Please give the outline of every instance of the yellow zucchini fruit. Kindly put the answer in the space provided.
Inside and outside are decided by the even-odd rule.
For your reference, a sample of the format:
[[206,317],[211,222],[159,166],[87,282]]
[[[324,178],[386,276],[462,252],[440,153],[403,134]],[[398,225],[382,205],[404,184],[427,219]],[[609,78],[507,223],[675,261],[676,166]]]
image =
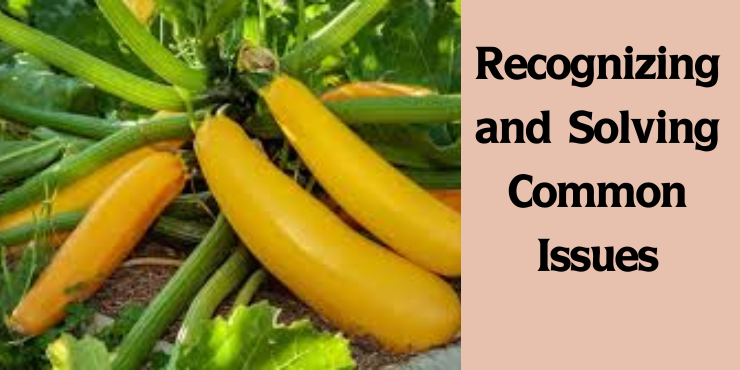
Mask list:
[[425,96],[433,93],[432,91],[424,87],[382,82],[351,82],[343,85],[327,92],[322,95],[321,100],[328,102],[342,101],[347,100],[361,98],[382,97],[405,96]]
[[286,75],[277,75],[260,92],[276,121],[308,167],[327,192],[349,214],[370,232],[387,245],[418,265],[436,273],[448,276],[461,276],[461,215],[441,203],[386,161],[335,116],[300,82]]
[[105,281],[130,253],[166,206],[182,191],[186,180],[184,165],[178,156],[168,153],[156,153],[149,156],[117,180],[95,203],[81,223],[55,255],[49,265],[14,310],[8,322],[11,328],[25,336],[36,336],[46,331],[64,318],[66,305],[86,299],[96,292]]
[[461,328],[461,305],[457,294],[444,280],[371,241],[350,228],[318,200],[274,166],[249,138],[240,126],[226,117],[219,115],[206,120],[196,133],[195,150],[207,182],[222,211],[244,243],[268,270],[300,298],[324,317],[348,333],[356,335],[371,335],[387,348],[397,352],[422,350],[449,342]]
[[[425,96],[433,93],[432,91],[424,87],[398,84],[381,82],[351,82],[329,91],[322,95],[322,101],[329,102],[344,101],[354,99],[381,97],[412,96]],[[436,198],[441,201],[459,213],[461,212],[461,189],[436,189],[428,191]]]
[[459,213],[461,213],[461,189],[437,189],[435,190],[430,190],[430,194],[437,199]]
[[156,8],[155,0],[125,0],[125,3],[140,23],[144,24],[148,24],[153,15]]
[[[98,197],[120,177],[147,157],[157,152],[153,148],[143,147],[132,151],[110,163],[75,183],[64,188],[53,194],[54,189],[50,189],[49,203],[42,202],[28,207],[20,211],[6,215],[0,217],[0,231],[6,230],[19,225],[33,221],[37,217],[41,217],[45,214],[55,214],[73,211],[80,211],[88,209]],[[45,212],[45,207],[51,207],[49,212]]]

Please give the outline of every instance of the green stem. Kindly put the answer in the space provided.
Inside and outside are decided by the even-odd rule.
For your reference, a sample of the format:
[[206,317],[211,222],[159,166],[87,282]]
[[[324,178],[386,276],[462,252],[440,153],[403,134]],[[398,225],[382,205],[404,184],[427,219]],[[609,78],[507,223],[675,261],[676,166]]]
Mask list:
[[402,172],[421,186],[427,189],[461,189],[461,169],[427,169],[401,168]]
[[216,205],[213,197],[210,192],[199,192],[201,193],[185,194],[180,196],[167,207],[164,212],[165,215],[185,220],[212,219]]
[[186,314],[177,336],[177,342],[170,358],[168,369],[175,369],[181,354],[182,346],[190,343],[201,336],[204,322],[210,320],[216,310],[231,292],[238,288],[239,284],[245,279],[250,271],[254,269],[256,263],[245,247],[237,247],[226,262],[214,273],[193,300]]
[[339,15],[323,28],[313,35],[304,43],[282,58],[283,66],[290,72],[297,74],[303,73],[307,69],[315,66],[324,58],[337,51],[348,42],[384,8],[390,0],[356,0],[345,8]]
[[267,272],[263,269],[258,269],[247,281],[243,287],[239,292],[236,297],[233,304],[234,308],[235,308],[241,305],[248,306],[251,301],[261,285],[265,282],[268,276]]
[[105,91],[137,104],[156,110],[166,110],[177,111],[184,106],[181,97],[172,86],[167,86],[144,79],[111,65],[72,46],[30,27],[11,18],[0,11],[0,40],[36,56],[49,63],[73,75],[83,78]]
[[305,7],[305,0],[298,0],[297,12],[298,12],[297,40],[297,42],[299,48],[304,42],[306,38],[306,30]]
[[44,126],[40,126],[30,132],[30,136],[39,140],[44,140],[59,139],[63,144],[67,154],[75,154],[82,151],[96,142],[96,141],[65,133],[58,132]]
[[214,14],[209,18],[203,31],[200,40],[202,45],[207,45],[223,30],[230,24],[239,13],[239,8],[244,5],[245,1],[243,0],[221,0],[216,9]]
[[52,129],[90,138],[101,139],[119,130],[120,126],[107,120],[90,116],[45,110],[13,102],[9,99],[0,99],[0,116],[6,119],[27,127],[37,127],[44,126]]
[[47,167],[61,156],[64,145],[60,139],[56,138],[38,143],[33,146],[6,153],[0,153],[0,185],[6,185],[20,181]]
[[201,242],[209,230],[208,226],[198,222],[182,220],[166,216],[161,216],[152,228],[151,233],[154,237],[171,241],[171,244],[184,244],[189,247],[197,244]]
[[265,45],[267,40],[266,33],[267,24],[266,23],[266,17],[264,5],[264,0],[257,0],[258,5],[259,37],[258,44],[263,47],[265,47],[268,45]]
[[[68,212],[45,216],[0,232],[0,247],[5,247],[23,244],[32,240],[38,235],[54,232],[68,232],[75,229],[85,216],[86,212],[82,211]],[[190,221],[185,221],[170,217],[161,216],[150,230],[151,234],[158,238],[164,238],[174,243],[193,245],[200,243],[209,231],[208,227],[202,224]]]
[[461,95],[430,95],[415,97],[398,97],[364,98],[325,103],[341,120],[349,124],[373,124],[446,123],[460,122],[461,116]]
[[31,241],[38,235],[47,235],[52,232],[65,232],[73,230],[81,221],[84,216],[84,212],[68,212],[46,217],[39,217],[38,219],[0,232],[0,247],[7,247],[19,245]]
[[232,249],[237,239],[224,217],[220,216],[207,236],[188,258],[162,290],[149,305],[141,317],[125,337],[115,353],[111,366],[113,370],[132,370],[139,369],[146,360],[156,342],[184,310],[209,277],[218,267]]
[[0,195],[0,216],[21,210],[25,207],[43,200],[50,189],[61,189],[90,174],[96,170],[126,153],[143,146],[165,140],[179,138],[186,139],[192,137],[191,120],[188,115],[179,115],[150,121],[125,128],[81,152],[77,155],[65,158],[57,164],[31,178],[18,187],[12,190]]
[[190,68],[186,63],[179,59],[156,39],[148,31],[138,20],[122,0],[97,0],[98,6],[110,24],[141,60],[156,73],[170,83],[194,92],[200,92],[206,89],[208,79],[207,72],[203,69]]

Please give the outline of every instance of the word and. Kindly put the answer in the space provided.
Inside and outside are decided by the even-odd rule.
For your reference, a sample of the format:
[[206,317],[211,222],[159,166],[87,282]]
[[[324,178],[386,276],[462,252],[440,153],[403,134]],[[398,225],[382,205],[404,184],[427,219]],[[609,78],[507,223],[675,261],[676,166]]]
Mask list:
[[[633,128],[638,142],[642,144],[648,143],[655,136],[654,143],[695,143],[695,150],[707,152],[715,149],[718,142],[718,129],[719,119],[700,119],[694,124],[689,118],[665,120],[666,113],[663,109],[658,112],[659,118],[646,119],[644,125],[642,119],[636,118],[631,119],[628,111],[620,111],[620,124],[609,118],[599,119],[595,124],[591,125],[593,114],[589,111],[579,110],[570,115],[570,126],[577,130],[577,135],[571,133],[569,143],[584,144],[590,143],[594,138],[601,144],[612,144],[619,139],[618,143],[631,143],[630,134]],[[550,143],[550,111],[541,111],[542,118],[534,118],[525,125],[521,119],[500,119],[500,127],[494,119],[486,118],[477,120],[476,140],[481,144],[496,143],[512,143],[512,128],[514,132],[514,143],[525,143],[525,131],[527,141],[535,144]],[[704,133],[707,128],[709,133]],[[540,132],[535,131],[538,127]]]
[[615,255],[614,247],[605,247],[605,262],[601,263],[601,247],[597,246],[589,248],[579,247],[571,249],[560,246],[553,248],[548,254],[548,248],[549,239],[539,239],[540,245],[540,263],[538,271],[555,271],[560,272],[571,271],[584,272],[592,268],[597,272],[610,271],[615,271],[615,265],[619,270],[627,272],[638,271],[652,272],[658,268],[657,249],[647,246],[642,248],[638,251],[629,246],[618,249]]
[[[645,183],[639,186],[636,192],[631,184],[625,183],[618,185],[614,183],[597,183],[598,189],[599,201],[597,206],[594,199],[595,192],[594,185],[587,183],[582,184],[570,183],[558,183],[557,189],[550,183],[538,183],[531,192],[531,196],[526,200],[521,200],[518,195],[518,187],[523,181],[533,185],[533,176],[525,174],[520,174],[513,179],[509,186],[509,198],[517,208],[530,208],[533,204],[542,208],[548,208],[558,203],[558,207],[582,207],[581,196],[582,192],[586,191],[585,207],[622,207],[621,196],[623,190],[626,197],[625,207],[635,207],[635,198],[641,207],[650,208],[657,206],[662,201],[661,207],[673,207],[671,201],[671,191],[675,189],[677,201],[676,207],[686,207],[685,200],[685,187],[680,183],[662,183],[662,189],[653,183]],[[566,203],[569,189],[571,194],[572,201],[570,206]],[[645,194],[648,189],[651,193],[651,199],[647,200]],[[547,190],[547,196],[543,199],[542,190]],[[607,205],[608,198],[612,200],[611,205]],[[607,191],[611,191],[611,197],[608,197]]]
[[[503,65],[504,75],[513,80],[521,80],[529,76],[535,80],[543,80],[549,77],[556,80],[562,80],[573,74],[571,85],[583,88],[590,86],[595,79],[655,79],[659,80],[672,79],[695,79],[694,72],[697,76],[695,85],[707,88],[717,84],[719,55],[701,55],[694,61],[690,55],[665,55],[667,49],[663,46],[659,47],[659,55],[632,55],[633,50],[632,46],[626,46],[624,55],[577,55],[571,60],[560,53],[550,57],[540,54],[533,55],[528,60],[523,56],[515,54],[508,57]],[[487,71],[497,80],[505,79],[498,68],[504,58],[501,50],[495,47],[478,47],[478,73],[476,79],[488,79]],[[544,72],[537,72],[538,64],[544,67]],[[670,57],[670,76],[668,76],[668,66],[667,57]],[[595,63],[598,57],[598,76],[596,75]],[[709,70],[704,69],[705,62],[709,62]],[[492,53],[493,59],[486,58]],[[611,77],[607,74],[611,68]],[[580,67],[585,63],[585,68]]]

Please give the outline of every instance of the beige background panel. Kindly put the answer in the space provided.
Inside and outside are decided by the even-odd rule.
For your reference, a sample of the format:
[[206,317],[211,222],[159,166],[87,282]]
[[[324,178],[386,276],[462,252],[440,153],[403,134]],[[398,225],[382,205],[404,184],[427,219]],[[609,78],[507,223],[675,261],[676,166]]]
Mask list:
[[[463,326],[467,329],[464,367],[470,369],[628,369],[740,369],[740,251],[739,232],[740,84],[740,1],[683,2],[679,1],[650,2],[542,1],[516,2],[468,0],[465,5],[465,26],[463,32],[463,86],[465,93],[463,128],[465,173],[464,267],[467,279]],[[563,54],[571,59],[576,55],[623,54],[627,45],[634,47],[634,54],[658,54],[658,46],[667,46],[667,55],[688,54],[695,59],[704,54],[720,54],[718,83],[712,88],[697,87],[694,80],[597,80],[587,89],[570,86],[570,77],[564,80],[477,80],[477,46],[497,46],[508,55]],[[680,182],[686,187],[686,208],[516,208],[508,198],[508,183],[518,174],[532,174],[535,183],[631,182],[636,187],[645,182]],[[607,117],[619,122],[619,110],[629,110],[631,118],[657,118],[660,109],[667,111],[666,118],[689,118],[694,124],[701,118],[720,119],[718,148],[711,152],[696,151],[693,144],[655,144],[656,136],[647,144],[629,144],[568,144],[570,115],[577,110],[593,111],[594,121]],[[538,238],[551,238],[550,247],[607,246],[657,247],[660,266],[656,272],[538,272],[539,256]],[[551,112],[551,144],[480,144],[475,141],[476,119],[537,118],[543,109]]]

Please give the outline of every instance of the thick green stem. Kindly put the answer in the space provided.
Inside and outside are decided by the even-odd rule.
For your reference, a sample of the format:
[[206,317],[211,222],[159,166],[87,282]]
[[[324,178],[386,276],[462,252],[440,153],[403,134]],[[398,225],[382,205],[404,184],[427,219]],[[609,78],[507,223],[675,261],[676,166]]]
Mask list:
[[139,21],[122,0],[97,0],[98,6],[110,24],[133,51],[147,66],[169,83],[194,92],[200,92],[206,89],[208,78],[206,70],[190,68],[184,61],[179,59],[156,39],[148,31]]
[[81,221],[84,216],[84,212],[68,212],[46,217],[40,217],[36,220],[25,224],[19,225],[10,229],[0,232],[0,247],[7,247],[19,245],[31,241],[38,235],[47,235],[52,232],[64,232],[73,230]]
[[33,146],[6,153],[0,153],[0,185],[7,185],[21,181],[41,170],[47,167],[61,156],[64,145],[60,139],[56,138],[37,143]]
[[168,206],[164,212],[165,215],[184,220],[213,219],[214,212],[217,208],[213,195],[209,192],[199,192],[201,193],[185,194],[180,196]]
[[245,0],[221,0],[216,9],[214,14],[209,18],[201,36],[200,42],[204,45],[208,44],[223,30],[230,24],[239,13],[239,7],[244,6]]
[[209,230],[208,226],[199,222],[182,220],[166,216],[161,216],[157,221],[150,231],[153,236],[158,239],[163,239],[174,244],[183,244],[189,247],[200,243]]
[[10,45],[27,52],[73,75],[83,78],[105,91],[129,101],[152,109],[178,111],[184,106],[181,96],[172,86],[167,86],[144,79],[109,64],[72,46],[32,28],[11,18],[0,11],[0,39]]
[[[0,232],[0,247],[6,247],[18,245],[31,241],[38,235],[42,235],[54,232],[68,232],[74,230],[84,217],[87,212],[81,211],[68,212],[45,216]],[[163,238],[176,244],[182,243],[191,246],[200,243],[205,237],[209,230],[208,226],[191,221],[185,221],[162,215],[151,228],[150,233],[157,238]]]
[[34,138],[40,140],[47,140],[56,139],[62,142],[65,148],[67,154],[74,154],[78,153],[92,145],[97,141],[65,133],[58,132],[44,126],[40,126],[30,132],[29,135]]
[[429,96],[409,97],[360,98],[350,100],[325,103],[342,121],[351,124],[399,124],[422,123],[426,124],[459,122],[461,118],[461,95],[430,95]]
[[101,139],[119,130],[120,126],[105,119],[83,115],[74,114],[44,110],[30,106],[15,103],[10,99],[0,99],[0,117],[27,127],[35,127],[44,126],[56,130],[90,138]]
[[115,353],[112,363],[112,370],[138,370],[146,360],[156,342],[168,328],[186,308],[188,304],[198,292],[209,277],[218,267],[235,245],[236,237],[224,217],[220,216],[206,238],[193,252],[161,291],[149,305],[141,317],[125,337]]
[[0,195],[0,217],[43,200],[50,189],[61,189],[90,174],[101,167],[130,151],[149,144],[176,138],[186,139],[192,137],[191,117],[184,115],[179,115],[150,121],[125,128],[74,156],[68,157],[26,181],[19,187]]
[[247,281],[243,287],[239,292],[236,297],[234,301],[234,308],[235,308],[241,305],[246,306],[250,303],[261,285],[266,281],[268,276],[267,272],[263,269],[258,269]]
[[216,310],[228,295],[238,288],[239,284],[245,279],[250,271],[254,269],[256,263],[245,247],[238,247],[229,258],[211,277],[192,302],[186,314],[181,327],[178,333],[177,342],[170,359],[168,369],[176,369],[182,347],[201,336],[204,322],[210,320]]
[[323,28],[313,35],[304,43],[282,58],[283,66],[290,72],[297,74],[303,73],[307,69],[315,66],[324,58],[336,52],[349,41],[381,11],[385,8],[389,0],[356,0],[345,8],[339,15]]

